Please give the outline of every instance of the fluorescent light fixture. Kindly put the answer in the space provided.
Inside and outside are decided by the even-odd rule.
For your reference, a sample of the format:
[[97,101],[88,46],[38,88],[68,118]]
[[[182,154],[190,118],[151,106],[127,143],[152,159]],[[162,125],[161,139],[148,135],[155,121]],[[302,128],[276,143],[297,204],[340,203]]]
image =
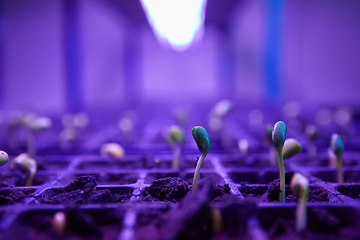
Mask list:
[[174,49],[178,51],[183,51],[189,48],[194,40],[197,40],[201,38],[203,34],[203,29],[205,14],[206,0],[141,0],[142,5],[146,13],[149,22],[152,27],[155,34],[159,41],[164,44],[169,44]]

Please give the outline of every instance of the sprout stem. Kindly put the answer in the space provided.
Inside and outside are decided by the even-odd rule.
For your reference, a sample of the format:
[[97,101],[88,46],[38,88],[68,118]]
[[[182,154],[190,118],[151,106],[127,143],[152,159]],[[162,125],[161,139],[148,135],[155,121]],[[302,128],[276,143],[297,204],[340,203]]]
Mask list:
[[278,151],[277,150],[279,160],[280,178],[280,189],[279,198],[279,202],[285,202],[285,171],[284,167],[283,160],[282,150]]
[[27,139],[27,145],[28,155],[32,157],[35,156],[36,152],[35,153],[34,142],[34,138],[33,134],[31,130],[28,130]]
[[300,232],[307,229],[307,206],[308,190],[303,188],[301,188],[300,193],[300,201],[296,209],[296,217],[297,215],[296,222],[296,228],[298,232]]
[[337,176],[337,183],[344,183],[344,179],[343,174],[342,165],[341,154],[336,157],[336,161],[338,169]]
[[182,146],[180,144],[176,144],[175,149],[174,155],[174,159],[172,163],[173,170],[174,169],[176,169],[176,171],[179,167],[179,161],[182,151]]
[[197,187],[199,176],[200,171],[202,163],[206,156],[207,155],[203,153],[200,157],[197,163],[197,164],[194,176],[192,187],[192,191],[194,191]]
[[28,179],[26,183],[26,186],[32,186],[32,184],[35,173],[34,171],[30,171],[30,173]]

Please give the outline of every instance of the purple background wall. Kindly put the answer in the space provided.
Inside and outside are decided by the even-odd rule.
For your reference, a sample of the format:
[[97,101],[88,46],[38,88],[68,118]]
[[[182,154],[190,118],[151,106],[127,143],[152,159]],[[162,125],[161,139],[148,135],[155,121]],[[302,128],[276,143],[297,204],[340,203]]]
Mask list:
[[[132,25],[123,15],[107,2],[96,0],[79,0],[79,16],[81,49],[81,80],[83,105],[87,108],[93,108],[128,103],[129,94],[138,94],[137,98],[143,101],[168,101],[169,97],[176,103],[184,99],[213,100],[227,95],[220,91],[225,86],[235,92],[235,99],[256,102],[264,101],[265,90],[264,56],[266,24],[266,5],[264,0],[241,0],[229,19],[229,27],[227,31],[208,24],[202,42],[196,43],[186,52],[176,52],[160,47],[148,26]],[[294,0],[284,2],[284,18],[281,38],[280,67],[283,100],[299,100],[308,105],[321,104],[349,104],[360,106],[360,69],[358,65],[360,59],[360,2],[356,0],[335,1],[331,0]],[[3,88],[1,91],[4,109],[32,108],[38,111],[66,110],[63,28],[63,9],[61,1],[36,0],[2,0],[2,73],[1,80]],[[223,74],[220,66],[224,55],[234,66]]]

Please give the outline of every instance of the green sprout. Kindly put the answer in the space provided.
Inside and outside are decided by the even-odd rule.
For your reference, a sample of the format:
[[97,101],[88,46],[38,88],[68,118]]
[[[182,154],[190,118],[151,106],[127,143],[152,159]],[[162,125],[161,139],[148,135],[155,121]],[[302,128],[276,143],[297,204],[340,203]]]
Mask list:
[[298,141],[294,139],[290,138],[288,139],[286,139],[282,150],[283,159],[285,160],[290,158],[297,154],[297,153],[301,152],[302,148],[302,147]]
[[334,133],[331,137],[331,141],[330,146],[332,150],[336,157],[336,162],[338,170],[337,178],[337,182],[339,183],[343,183],[344,181],[343,173],[342,168],[342,155],[344,150],[344,146],[341,138],[339,135]]
[[223,218],[221,213],[221,209],[217,207],[211,207],[210,210],[210,217],[212,221],[212,228],[215,233],[218,233],[222,231],[223,227]]
[[8,161],[8,154],[4,151],[0,151],[0,166],[1,166],[5,165]]
[[192,135],[196,143],[198,148],[201,153],[201,155],[197,163],[193,181],[192,190],[194,191],[197,187],[199,176],[201,166],[206,156],[210,150],[211,146],[211,144],[209,136],[207,132],[204,128],[200,126],[197,126],[192,128]]
[[280,178],[280,187],[279,202],[285,202],[285,171],[283,161],[283,157],[282,150],[285,142],[287,130],[287,128],[284,122],[280,121],[274,125],[274,126],[272,134],[272,139],[279,158]]
[[295,173],[292,177],[290,182],[291,188],[294,194],[299,195],[300,201],[297,206],[296,211],[296,228],[298,232],[300,232],[306,230],[307,226],[307,201],[308,195],[309,183],[308,179],[301,174],[299,173]]
[[248,152],[249,148],[249,144],[248,140],[244,139],[240,139],[238,142],[238,146],[240,153],[244,156],[246,156]]
[[315,141],[317,137],[317,129],[315,125],[311,124],[308,124],[305,129],[305,133],[309,139],[310,140],[308,144],[307,149],[309,156],[314,157],[315,157],[317,153],[317,149],[316,146]]
[[232,142],[224,126],[224,121],[225,117],[229,114],[233,107],[233,105],[231,101],[227,99],[222,99],[224,100],[219,101],[212,109],[210,113],[209,122],[209,126],[211,130],[217,133],[218,133],[221,138],[222,145],[226,148],[232,147],[231,146]]
[[10,168],[14,168],[17,165],[21,167],[23,169],[29,172],[29,176],[26,183],[26,186],[32,186],[33,179],[37,170],[37,165],[36,161],[27,154],[25,153],[24,153],[14,158],[10,164]]
[[115,143],[106,143],[101,146],[100,152],[102,156],[109,156],[114,159],[119,159],[125,156],[125,151],[119,144]]
[[182,130],[178,126],[174,125],[169,127],[168,132],[169,137],[168,140],[171,145],[174,145],[175,148],[174,157],[172,164],[173,169],[178,169],[179,165],[179,161],[182,151],[182,147],[184,139],[183,136]]
[[175,108],[172,112],[173,117],[175,118],[179,125],[185,125],[186,121],[187,118],[186,113],[184,110],[177,108],[176,110]]
[[36,151],[34,145],[34,133],[37,132],[43,131],[48,129],[52,126],[52,122],[50,118],[46,117],[41,117],[37,116],[34,114],[30,114],[26,119],[26,124],[28,128],[27,141],[28,153],[31,157],[36,155]]
[[52,222],[53,227],[56,231],[57,233],[62,235],[63,234],[65,233],[67,222],[65,213],[61,211],[59,211],[54,214]]
[[301,151],[302,147],[298,141],[294,139],[290,139],[286,140],[286,138],[287,128],[285,123],[281,121],[278,121],[274,126],[272,134],[272,139],[279,158],[280,178],[280,187],[279,202],[285,202],[285,178],[284,159],[287,159],[292,157]]

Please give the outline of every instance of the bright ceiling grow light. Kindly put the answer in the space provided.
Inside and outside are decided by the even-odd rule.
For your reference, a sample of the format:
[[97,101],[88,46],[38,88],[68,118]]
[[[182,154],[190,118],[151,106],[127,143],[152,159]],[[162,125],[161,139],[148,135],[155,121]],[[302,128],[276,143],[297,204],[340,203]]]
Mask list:
[[203,31],[203,26],[205,15],[206,0],[141,0],[143,7],[144,8],[149,22],[153,29],[156,36],[161,43],[168,43],[174,49],[178,51],[183,51],[189,48],[194,40],[201,38]]

